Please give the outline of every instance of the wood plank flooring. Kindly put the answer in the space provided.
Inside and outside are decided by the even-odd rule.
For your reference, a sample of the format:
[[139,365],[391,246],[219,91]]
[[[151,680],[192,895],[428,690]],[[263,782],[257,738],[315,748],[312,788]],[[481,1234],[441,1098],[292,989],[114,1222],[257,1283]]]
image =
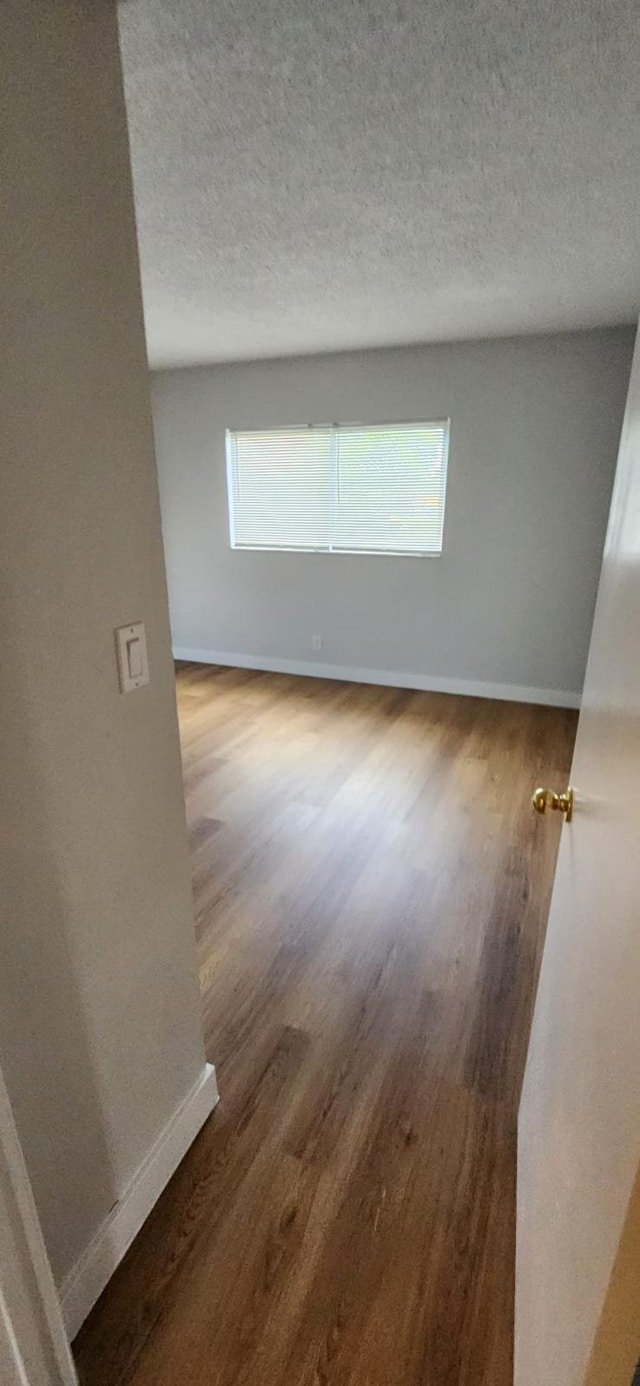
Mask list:
[[75,1342],[75,1354],[83,1386],[420,1386],[511,1386],[516,1113],[560,826],[531,812],[528,796],[537,782],[565,787],[577,714],[562,710],[199,666],[179,670],[178,695],[207,1050],[217,1068],[222,1099]]

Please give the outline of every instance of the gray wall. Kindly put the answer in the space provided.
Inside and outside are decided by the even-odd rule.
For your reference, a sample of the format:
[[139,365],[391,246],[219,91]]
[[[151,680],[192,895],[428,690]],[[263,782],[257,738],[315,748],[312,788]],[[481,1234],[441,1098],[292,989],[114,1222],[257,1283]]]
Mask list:
[[[452,687],[481,684],[501,692],[520,688],[574,694],[581,690],[633,343],[633,330],[624,328],[553,336],[377,351],[164,372],[153,376],[152,394],[173,639],[175,649],[267,665],[280,660],[390,672]],[[452,417],[444,551],[441,559],[232,552],[228,544],[224,427],[284,425],[305,422],[437,418]],[[322,635],[323,650],[312,652],[313,633]]]
[[[0,325],[0,601],[2,737],[0,863],[0,1056],[57,1281],[80,1256],[157,1136],[204,1069],[184,811],[125,116],[121,89],[115,6],[76,0],[9,0],[4,8],[0,76],[3,98],[3,310]],[[146,621],[151,674],[150,687],[125,696],[119,694],[113,628],[135,619]]]

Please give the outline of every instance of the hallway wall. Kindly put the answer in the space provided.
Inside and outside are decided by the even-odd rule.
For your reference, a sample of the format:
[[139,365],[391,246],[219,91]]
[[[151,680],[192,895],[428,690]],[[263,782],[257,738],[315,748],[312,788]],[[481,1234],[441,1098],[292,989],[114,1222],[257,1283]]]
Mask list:
[[[3,13],[0,84],[3,94],[3,228],[0,417],[2,464],[0,479],[2,802],[0,845],[0,1055],[56,1279],[61,1285],[123,1196],[150,1149],[205,1071],[192,925],[192,905],[135,230],[115,6],[74,0],[10,0]],[[147,623],[151,686],[124,696],[119,691],[113,628],[137,619]]]

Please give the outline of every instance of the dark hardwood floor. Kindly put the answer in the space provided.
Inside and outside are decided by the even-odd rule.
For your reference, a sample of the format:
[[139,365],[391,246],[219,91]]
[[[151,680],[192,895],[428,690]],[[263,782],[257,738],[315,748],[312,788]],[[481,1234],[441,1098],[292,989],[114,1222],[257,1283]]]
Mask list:
[[433,1386],[511,1386],[516,1113],[560,826],[533,814],[528,800],[535,783],[566,784],[577,714],[563,710],[188,665],[178,672],[178,694],[207,1049],[217,1068],[222,1098],[75,1342],[76,1361],[84,1386]]

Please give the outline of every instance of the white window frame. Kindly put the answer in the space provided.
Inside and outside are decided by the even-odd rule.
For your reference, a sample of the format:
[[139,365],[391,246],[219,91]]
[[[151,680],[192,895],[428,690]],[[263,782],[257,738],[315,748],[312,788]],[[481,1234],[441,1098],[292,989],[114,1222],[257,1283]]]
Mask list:
[[[450,416],[435,419],[358,421],[335,423],[313,423],[243,427],[234,425],[225,429],[226,472],[230,547],[234,552],[263,553],[295,553],[299,555],[317,555],[329,557],[354,556],[389,558],[440,559],[444,552],[451,423]],[[234,508],[235,480],[237,474],[237,455],[235,451],[236,434],[297,432],[303,429],[330,431],[332,435],[331,451],[334,499],[338,488],[337,466],[338,452],[336,444],[340,429],[363,428],[372,429],[401,428],[442,428],[444,432],[444,450],[442,492],[442,534],[440,550],[347,549],[330,545],[314,548],[271,544],[259,545],[236,544],[234,536],[235,519]]]

